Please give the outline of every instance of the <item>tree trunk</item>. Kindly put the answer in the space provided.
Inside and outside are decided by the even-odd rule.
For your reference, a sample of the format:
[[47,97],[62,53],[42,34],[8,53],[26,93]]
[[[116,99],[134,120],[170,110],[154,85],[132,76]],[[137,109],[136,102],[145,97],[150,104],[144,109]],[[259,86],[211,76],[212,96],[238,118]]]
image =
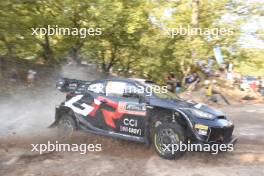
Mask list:
[[[195,39],[195,35],[191,35],[188,37],[190,44],[190,48],[191,52],[190,56],[191,58],[190,63],[187,63],[183,61],[181,64],[181,70],[183,74],[182,85],[184,86],[186,85],[185,81],[185,77],[190,73],[191,69],[192,66],[194,62],[197,58],[197,52],[195,42],[194,44]],[[200,0],[192,0],[192,7],[191,24],[191,28],[198,28],[199,26],[199,6]]]
[[[80,51],[84,43],[84,40],[78,39],[74,45],[72,47],[70,52],[71,52],[70,54],[72,58],[73,61],[77,64],[81,64],[80,53]],[[81,17],[79,16],[79,12],[75,11],[73,17],[72,16],[71,20],[73,24],[74,28],[79,28],[77,29],[81,28]],[[80,37],[79,35],[78,37]]]
[[43,44],[42,42],[43,53],[43,57],[47,63],[51,63],[54,62],[53,50],[52,49],[50,45],[50,43],[49,36],[47,35],[45,35],[45,40]]
[[4,43],[6,50],[7,48],[7,53],[5,54],[6,56],[11,58],[12,56],[13,58],[14,53],[13,55],[13,51],[14,45],[8,42],[8,41],[4,35],[0,35],[0,40]]
[[[199,0],[192,0],[192,10],[191,25],[192,28],[198,28],[199,26],[199,2],[200,4]],[[193,65],[194,60],[197,59],[197,51],[195,47],[196,46],[192,44],[193,47],[192,49],[191,56],[191,62]],[[191,36],[191,43],[193,43],[193,42],[195,38],[194,36]]]
[[107,61],[105,59],[104,52],[101,53],[102,65],[102,71],[105,73],[103,74],[109,75],[111,67],[112,68],[116,63],[116,61],[117,57],[116,59],[117,51],[117,46],[113,46],[111,49],[111,53],[110,60],[107,64]]
[[186,64],[183,62],[183,64],[182,62],[180,67],[181,69],[182,74],[183,72],[183,76],[181,82],[182,86],[185,86],[186,84],[185,80],[186,76],[190,73],[191,67],[188,65],[187,67]]
[[130,66],[131,62],[129,61],[128,61],[125,68],[125,73],[124,74],[127,78],[129,76]]
[[70,52],[72,52],[70,54],[73,61],[78,64],[81,64],[80,54],[81,46],[82,48],[82,43],[77,42],[73,47],[72,47]]
[[0,57],[0,80],[2,80],[3,76],[3,59],[4,58]]

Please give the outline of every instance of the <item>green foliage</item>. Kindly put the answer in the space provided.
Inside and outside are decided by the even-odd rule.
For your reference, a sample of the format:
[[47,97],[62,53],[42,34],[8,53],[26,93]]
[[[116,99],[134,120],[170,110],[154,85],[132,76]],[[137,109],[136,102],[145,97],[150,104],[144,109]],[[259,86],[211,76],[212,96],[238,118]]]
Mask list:
[[264,54],[264,50],[262,49],[241,49],[241,52],[240,50],[239,55],[235,56],[234,63],[236,66],[237,67],[236,70],[244,75],[263,76],[264,70],[264,60],[263,58]]
[[[184,76],[190,71],[190,67],[194,62],[192,54],[195,50],[195,59],[207,60],[208,58],[213,56],[213,47],[218,43],[221,47],[225,60],[234,61],[239,71],[245,72],[245,70],[261,73],[263,69],[262,52],[243,49],[237,42],[241,35],[241,25],[246,23],[248,18],[252,15],[263,15],[261,9],[262,6],[259,2],[250,4],[227,0],[199,0],[199,23],[198,27],[205,29],[221,28],[232,29],[232,35],[220,35],[216,37],[203,35],[188,36],[186,35],[176,35],[173,37],[166,34],[167,29],[174,28],[181,26],[186,28],[191,25],[193,11],[191,1],[187,0],[176,1],[150,0],[45,0],[11,0],[0,2],[0,55],[4,55],[24,59],[30,59],[43,60],[48,64],[57,64],[69,57],[77,62],[82,59],[99,64],[104,73],[113,70],[125,75],[133,75],[149,77],[158,81],[162,82],[167,73],[174,72],[180,77]],[[32,28],[47,28],[48,25],[69,28],[102,28],[102,34],[98,36],[88,36],[84,38],[79,36],[65,35],[52,35],[48,36],[32,35]],[[231,21],[225,20],[223,16],[238,17]],[[244,69],[243,64],[250,68],[257,68],[257,70],[251,69]]]

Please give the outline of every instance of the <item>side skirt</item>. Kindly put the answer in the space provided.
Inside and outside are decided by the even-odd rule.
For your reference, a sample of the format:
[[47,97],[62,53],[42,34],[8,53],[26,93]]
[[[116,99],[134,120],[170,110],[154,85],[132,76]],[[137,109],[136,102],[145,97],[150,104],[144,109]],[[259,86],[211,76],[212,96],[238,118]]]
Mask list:
[[80,123],[80,129],[81,129],[86,132],[100,135],[112,137],[126,140],[133,141],[137,142],[146,143],[146,141],[144,137],[131,136],[131,135],[122,134],[110,131],[103,130],[99,128],[95,127],[91,124],[85,120],[81,117],[77,116],[78,119]]

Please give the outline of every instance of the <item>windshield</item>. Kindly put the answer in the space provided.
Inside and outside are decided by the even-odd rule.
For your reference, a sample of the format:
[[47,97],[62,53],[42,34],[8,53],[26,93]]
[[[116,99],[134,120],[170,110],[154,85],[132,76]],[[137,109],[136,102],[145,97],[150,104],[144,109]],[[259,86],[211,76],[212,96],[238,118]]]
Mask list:
[[[137,87],[142,88],[143,88],[143,91],[146,96],[152,96],[163,99],[173,99],[184,100],[175,94],[169,91],[168,92],[167,86],[160,86],[152,82],[142,82],[136,81],[137,83],[136,82]],[[142,90],[141,88],[140,90]]]
[[153,94],[159,98],[166,99],[179,99],[179,97],[173,93],[169,91],[165,92],[156,92]]
[[[166,99],[180,99],[177,95],[169,91],[168,91],[166,86],[160,86],[156,84],[150,83],[152,84],[148,83],[146,84],[148,88],[145,90],[152,90],[150,91],[153,95],[159,98]],[[149,92],[145,92],[148,93],[149,93]]]

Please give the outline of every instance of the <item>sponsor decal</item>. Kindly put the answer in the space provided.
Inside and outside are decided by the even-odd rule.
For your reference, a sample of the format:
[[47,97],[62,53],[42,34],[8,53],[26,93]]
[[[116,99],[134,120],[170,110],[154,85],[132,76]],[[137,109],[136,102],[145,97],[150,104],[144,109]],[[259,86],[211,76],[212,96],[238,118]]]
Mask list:
[[[120,119],[122,115],[127,114],[135,115],[140,116],[145,116],[146,114],[146,109],[145,105],[141,105],[136,103],[117,102],[113,101],[110,99],[102,97],[99,96],[98,99],[94,99],[93,103],[90,105],[87,104],[82,102],[82,97],[83,99],[84,95],[78,95],[65,102],[65,106],[69,107],[70,108],[76,113],[86,116],[95,117],[95,115],[101,104],[100,100],[105,100],[107,101],[107,105],[112,107],[116,110],[114,112],[103,109],[102,110],[104,120],[107,125],[113,128],[117,128],[114,122],[114,119]],[[130,129],[123,129],[128,132],[130,132],[129,131],[134,134],[141,134],[141,130],[140,132],[131,132],[134,130]],[[132,126],[137,126],[137,122],[129,121],[130,122],[125,122],[126,124],[128,123]]]
[[141,135],[142,134],[141,129],[133,128],[125,126],[120,126],[120,132],[125,132],[136,135]]
[[135,115],[141,116],[145,116],[146,114],[146,106],[141,104],[130,102],[131,103],[121,102],[118,105],[118,111],[121,113]]
[[142,133],[141,129],[136,127],[138,127],[138,120],[130,118],[124,118],[123,121],[123,125],[120,126],[120,132],[125,132],[135,135],[141,135]]
[[208,130],[208,126],[200,124],[195,124],[195,128],[197,129]]
[[199,124],[195,124],[195,129],[197,130],[198,134],[203,135],[207,135],[207,134],[209,127],[205,125]]
[[134,119],[130,119],[126,118],[123,120],[123,124],[126,126],[137,127],[137,123],[138,121]]
[[[78,103],[78,101],[80,101],[83,97],[85,95],[79,95],[75,96],[69,100],[65,102],[65,106],[70,108],[75,112],[82,115],[86,116],[93,111],[94,107],[91,106],[84,103]],[[80,105],[80,107],[76,106],[76,104]]]

